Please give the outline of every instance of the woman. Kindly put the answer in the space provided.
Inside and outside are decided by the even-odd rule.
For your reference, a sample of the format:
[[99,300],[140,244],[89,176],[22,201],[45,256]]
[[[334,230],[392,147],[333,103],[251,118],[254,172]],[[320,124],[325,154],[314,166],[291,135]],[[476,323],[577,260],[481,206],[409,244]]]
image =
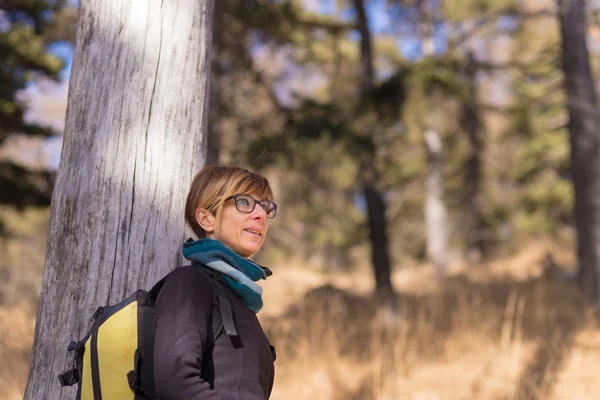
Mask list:
[[[268,220],[275,216],[277,210],[268,180],[259,175],[238,167],[209,166],[202,169],[194,179],[187,197],[185,212],[185,220],[200,240],[186,242],[183,247],[184,256],[197,265],[178,268],[169,275],[156,301],[154,371],[157,398],[164,400],[218,399],[263,400],[269,398],[274,380],[274,352],[255,314],[262,308],[262,289],[255,281],[266,278],[270,271],[247,259],[260,250],[268,231]],[[215,334],[212,324],[223,309],[214,306],[215,278],[223,285],[226,298],[230,306],[237,335],[231,335],[226,325],[227,333]],[[228,317],[222,315],[224,326]]]

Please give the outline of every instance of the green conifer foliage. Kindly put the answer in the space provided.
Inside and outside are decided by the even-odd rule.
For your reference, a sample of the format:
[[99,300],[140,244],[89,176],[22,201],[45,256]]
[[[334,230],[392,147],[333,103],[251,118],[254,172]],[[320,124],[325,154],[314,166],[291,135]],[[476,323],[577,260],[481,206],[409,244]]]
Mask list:
[[[63,60],[49,52],[48,47],[52,43],[63,40],[74,41],[75,9],[64,7],[64,0],[2,0],[0,4],[0,84],[0,146],[10,135],[21,134],[47,136],[53,134],[50,129],[25,122],[24,117],[26,104],[18,98],[17,93],[38,78],[43,77],[56,80],[64,64]],[[0,204],[9,204],[21,207],[31,204],[49,204],[52,187],[52,173],[45,171],[31,171],[23,166],[0,160]]]
[[512,123],[503,138],[507,147],[516,149],[511,166],[510,176],[518,195],[518,207],[514,207],[511,217],[517,235],[524,236],[547,234],[564,239],[568,237],[560,237],[564,227],[572,224],[573,193],[569,173],[570,164],[569,139],[566,123],[565,95],[562,89],[562,74],[560,64],[560,40],[557,21],[550,17],[542,17],[535,19],[522,21],[516,36],[513,57],[520,68],[515,68],[512,73],[513,103],[511,109]]

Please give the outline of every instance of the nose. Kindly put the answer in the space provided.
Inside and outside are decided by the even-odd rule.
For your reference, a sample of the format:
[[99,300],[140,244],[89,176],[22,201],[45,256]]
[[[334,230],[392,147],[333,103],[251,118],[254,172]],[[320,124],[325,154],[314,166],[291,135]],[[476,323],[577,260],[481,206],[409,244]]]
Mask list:
[[261,220],[265,220],[267,215],[265,210],[259,205],[257,204],[251,215],[253,219]]

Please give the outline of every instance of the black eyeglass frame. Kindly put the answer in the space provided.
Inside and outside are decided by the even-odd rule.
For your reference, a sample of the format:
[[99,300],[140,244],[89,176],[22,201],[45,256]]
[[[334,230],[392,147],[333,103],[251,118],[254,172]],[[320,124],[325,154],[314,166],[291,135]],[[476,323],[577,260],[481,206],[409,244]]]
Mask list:
[[[224,200],[227,201],[234,198],[234,204],[237,210],[244,213],[251,213],[254,211],[257,204],[262,206],[261,203],[266,202],[273,207],[272,211],[265,210],[268,219],[274,219],[277,213],[277,208],[278,210],[277,204],[267,199],[263,200],[257,200],[249,194],[235,194]],[[241,196],[252,199],[254,203],[249,211],[242,210],[238,207],[237,200]],[[271,217],[268,215],[272,213]]]

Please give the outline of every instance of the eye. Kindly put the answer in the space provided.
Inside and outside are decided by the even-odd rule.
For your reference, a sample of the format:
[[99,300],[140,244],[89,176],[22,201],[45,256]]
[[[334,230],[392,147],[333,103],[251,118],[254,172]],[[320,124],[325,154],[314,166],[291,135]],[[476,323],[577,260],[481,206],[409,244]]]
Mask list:
[[269,202],[263,201],[261,203],[260,201],[260,206],[268,213],[270,211],[271,207]]
[[250,203],[248,199],[243,197],[241,197],[237,199],[236,202],[238,205],[246,207],[250,205]]

